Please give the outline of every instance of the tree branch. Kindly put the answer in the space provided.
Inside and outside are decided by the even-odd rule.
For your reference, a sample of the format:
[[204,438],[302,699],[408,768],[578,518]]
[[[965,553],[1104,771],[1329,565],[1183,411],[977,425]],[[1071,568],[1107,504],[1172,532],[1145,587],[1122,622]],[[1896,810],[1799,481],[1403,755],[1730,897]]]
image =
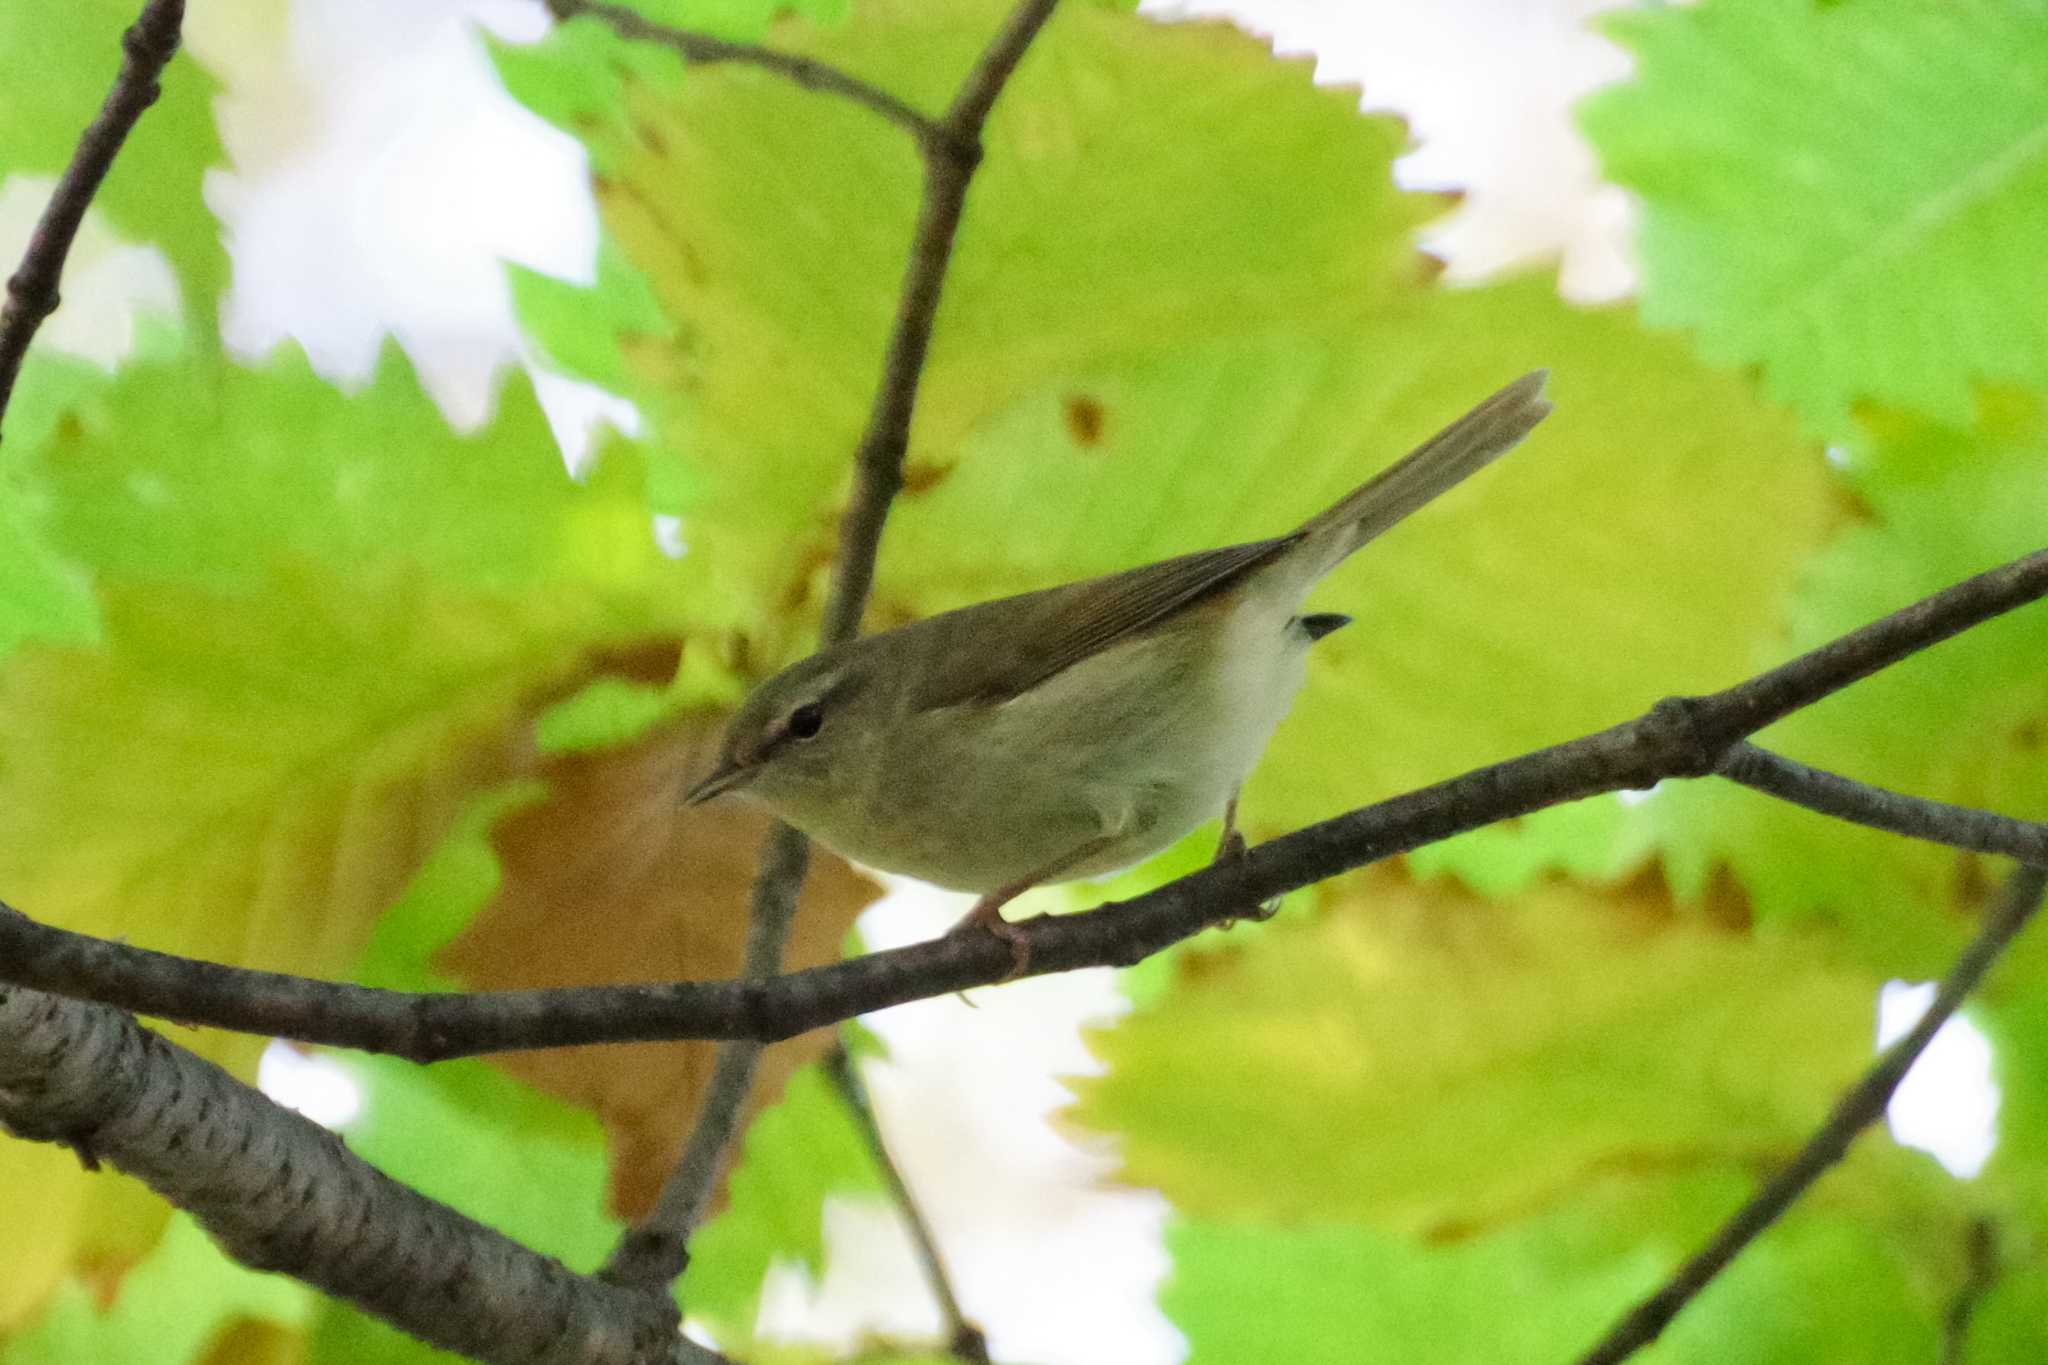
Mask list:
[[[693,1038],[783,1038],[885,1007],[1000,982],[1014,967],[1011,946],[988,935],[952,935],[767,980],[644,984],[451,994],[391,992],[200,962],[76,934],[0,913],[0,979],[194,1023],[401,1055],[421,1061],[522,1048]],[[1132,963],[1273,897],[1486,824],[1607,791],[1646,788],[1665,778],[1708,775],[1749,732],[1961,630],[2048,595],[2048,551],[2041,551],[1965,581],[1723,692],[1664,701],[1633,721],[1490,766],[1306,827],[1124,903],[1017,924],[1030,946],[1030,975]]]
[[985,1333],[966,1316],[954,1290],[932,1230],[883,1137],[868,1092],[855,1061],[842,1038],[826,1058],[826,1070],[875,1161],[910,1234],[914,1250],[926,1282],[939,1309],[950,1355],[967,1365],[991,1365]]
[[1661,1289],[1637,1306],[1580,1360],[1580,1365],[1614,1365],[1655,1341],[1665,1328],[1744,1248],[1782,1215],[1827,1169],[1843,1158],[1857,1134],[1880,1118],[1910,1067],[2039,907],[2048,881],[2048,869],[2024,864],[2014,871],[1976,938],[1962,951],[1925,1014],[1839,1099],[1825,1121],[1791,1161],[1759,1189],[1699,1252],[1684,1263]]
[[1955,1294],[1944,1317],[1942,1347],[1938,1365],[1965,1365],[1971,1324],[1982,1301],[1996,1285],[2002,1270],[1998,1244],[1998,1228],[1989,1218],[1979,1217],[1971,1221],[1966,1234],[1967,1271],[1965,1281]]
[[921,145],[938,135],[938,123],[889,92],[816,59],[655,22],[629,8],[599,0],[543,0],[556,20],[563,22],[587,16],[609,25],[621,38],[668,48],[695,64],[746,64],[768,70],[803,88],[848,99],[908,129]]
[[7,298],[0,310],[0,416],[2,420],[29,346],[40,325],[58,308],[60,276],[84,215],[134,124],[160,94],[160,75],[178,48],[185,0],[148,0],[135,23],[122,36],[123,64],[97,117],[82,136],[78,148],[32,233],[20,266],[7,282]]
[[1731,748],[1716,773],[1742,785],[1825,815],[1913,838],[1979,852],[2003,855],[2048,866],[2048,824],[2019,820],[1971,808],[1898,793],[1805,765],[1745,742]]
[[[624,1235],[601,1274],[610,1282],[656,1290],[678,1278],[687,1267],[689,1239],[709,1209],[728,1148],[741,1123],[765,1043],[755,1039],[734,1039],[718,1049],[710,1080],[685,1148],[648,1216]],[[763,980],[777,975],[808,860],[808,842],[789,826],[773,827],[753,889],[748,939],[743,956],[742,980]]]
[[[677,1314],[665,1299],[616,1288],[577,1273],[378,1173],[332,1134],[238,1082],[219,1067],[143,1028],[122,1011],[24,989],[0,987],[0,1123],[20,1137],[70,1145],[90,1168],[103,1160],[141,1179],[171,1203],[191,1212],[232,1257],[254,1268],[286,1273],[436,1345],[500,1365],[660,1365],[678,1358]],[[717,1359],[692,1347],[686,1360]]]
[[926,158],[922,200],[875,401],[854,457],[855,481],[849,508],[841,522],[838,561],[821,628],[822,643],[835,643],[855,637],[868,596],[882,532],[901,479],[917,395],[945,277],[969,188],[982,156],[981,134],[1002,88],[1055,8],[1057,0],[1021,0],[967,77],[933,136],[920,143]]
[[[831,587],[821,624],[821,644],[839,643],[857,635],[870,590],[881,536],[901,478],[918,388],[967,191],[981,160],[981,131],[1001,91],[1058,0],[1022,0],[966,78],[943,119],[934,123],[876,89],[818,63],[660,28],[597,0],[550,0],[558,15],[577,9],[606,16],[620,32],[665,41],[700,60],[747,60],[775,69],[802,83],[846,95],[912,128],[925,163],[921,202],[874,402],[854,456],[854,488],[841,528]],[[675,1280],[687,1266],[687,1241],[708,1207],[727,1150],[742,1120],[764,1043],[739,1037],[720,1048],[708,1092],[683,1154],[650,1216],[625,1236],[603,1273],[615,1282],[653,1287]],[[775,827],[753,890],[752,918],[743,979],[754,982],[778,974],[807,865],[807,840],[790,826]]]

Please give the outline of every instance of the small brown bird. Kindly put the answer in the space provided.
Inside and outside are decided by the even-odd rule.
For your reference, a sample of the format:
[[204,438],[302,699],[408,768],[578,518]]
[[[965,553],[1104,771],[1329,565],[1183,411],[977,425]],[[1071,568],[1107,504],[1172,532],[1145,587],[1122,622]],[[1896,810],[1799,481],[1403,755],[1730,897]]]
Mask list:
[[1501,389],[1410,454],[1286,536],[1186,555],[1122,572],[967,607],[819,651],[759,684],[730,723],[716,768],[685,795],[690,804],[739,790],[851,860],[982,896],[960,926],[981,925],[1011,943],[1024,970],[1023,940],[998,912],[1006,902],[1033,886],[1110,872],[1141,861],[1220,813],[1225,819],[1224,854],[1241,846],[1234,825],[1236,795],[1304,682],[1308,648],[1350,618],[1299,612],[1311,588],[1353,552],[1514,446],[1549,412],[1540,369]]

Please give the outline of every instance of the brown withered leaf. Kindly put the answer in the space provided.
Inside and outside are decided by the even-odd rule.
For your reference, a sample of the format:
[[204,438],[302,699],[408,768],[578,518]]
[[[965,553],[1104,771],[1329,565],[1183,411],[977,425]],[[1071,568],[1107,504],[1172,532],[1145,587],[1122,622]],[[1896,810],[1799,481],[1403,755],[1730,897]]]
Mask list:
[[[738,972],[746,933],[750,885],[770,820],[737,800],[684,809],[677,800],[688,779],[706,768],[722,716],[700,714],[678,720],[625,747],[550,756],[539,766],[551,795],[503,819],[491,834],[504,874],[499,894],[437,958],[437,966],[478,989],[731,977]],[[713,1066],[715,1044],[692,1042],[560,1049],[507,1054],[493,1061],[529,1084],[596,1113],[610,1136],[613,1211],[631,1219],[648,1209],[678,1154]],[[812,859],[786,961],[794,969],[835,961],[851,923],[880,890],[841,860],[819,849]],[[755,1103],[775,1097],[791,1071],[824,1051],[831,1037],[823,1031],[769,1048]]]

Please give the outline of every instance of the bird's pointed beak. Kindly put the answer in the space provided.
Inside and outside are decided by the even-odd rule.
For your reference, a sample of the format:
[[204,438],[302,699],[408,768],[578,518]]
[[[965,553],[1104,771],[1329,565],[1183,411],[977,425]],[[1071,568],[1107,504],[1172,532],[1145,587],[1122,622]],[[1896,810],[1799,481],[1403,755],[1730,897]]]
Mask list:
[[746,784],[759,772],[758,765],[741,763],[728,758],[721,761],[716,769],[689,789],[681,799],[686,806],[697,805]]

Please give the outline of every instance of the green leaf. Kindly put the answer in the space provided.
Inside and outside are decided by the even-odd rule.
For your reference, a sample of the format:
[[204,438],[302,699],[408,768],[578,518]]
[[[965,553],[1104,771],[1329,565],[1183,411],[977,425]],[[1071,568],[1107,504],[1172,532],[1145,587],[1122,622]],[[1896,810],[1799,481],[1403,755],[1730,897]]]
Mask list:
[[818,1066],[809,1066],[792,1076],[781,1102],[761,1114],[747,1130],[743,1160],[732,1175],[728,1209],[704,1227],[693,1241],[690,1267],[678,1291],[691,1319],[707,1321],[722,1342],[751,1342],[762,1283],[772,1264],[794,1261],[818,1277],[824,1271],[823,1211],[828,1197],[879,1196],[883,1185],[870,1151],[834,1086]]
[[1940,1302],[1930,1301],[1908,1277],[1895,1252],[1870,1238],[1866,1229],[1826,1217],[1794,1216],[1747,1252],[1701,1302],[1673,1325],[1665,1352],[1647,1359],[1704,1364],[1740,1359],[1783,1361],[1853,1360],[1878,1365],[1921,1365],[1938,1355]]
[[1675,915],[1667,897],[1546,887],[1509,904],[1479,901],[1439,884],[1417,887],[1380,875],[1322,914],[1275,926],[1249,948],[1189,957],[1177,989],[1093,1038],[1107,1074],[1077,1081],[1076,1120],[1116,1136],[1124,1178],[1159,1189],[1189,1215],[1293,1220],[1353,1219],[1391,1230],[1446,1235],[1552,1205],[1603,1174],[1746,1168],[1803,1140],[1837,1089],[1869,1060],[1875,981],[1795,937],[1745,938]]
[[365,1085],[364,1115],[348,1127],[349,1148],[392,1177],[576,1268],[589,1269],[601,1262],[623,1228],[603,1212],[605,1176],[601,1129],[595,1118],[546,1097],[480,1061],[455,1061],[426,1069],[392,1058],[351,1055],[341,1062]]
[[13,1237],[0,1242],[0,1339],[50,1304],[52,1294],[69,1294],[79,1287],[68,1282],[74,1275],[99,1288],[119,1283],[123,1274],[159,1243],[170,1211],[151,1191],[130,1177],[116,1173],[87,1174],[72,1151],[54,1145],[7,1138],[0,1142],[0,1206],[10,1226],[35,1229],[37,1235]]
[[1526,1236],[1444,1248],[1422,1247],[1356,1226],[1332,1225],[1286,1229],[1182,1221],[1168,1227],[1167,1241],[1174,1268],[1161,1296],[1161,1307],[1188,1340],[1187,1365],[1388,1365],[1421,1360],[1433,1365],[1495,1365],[1502,1361],[1570,1360],[1587,1346],[1620,1304],[1654,1286],[1657,1262],[1649,1255],[1625,1257],[1572,1274],[1558,1274]]
[[576,670],[575,644],[602,626],[561,604],[459,602],[397,572],[347,580],[314,573],[286,575],[259,597],[162,588],[106,594],[107,651],[27,649],[0,676],[0,702],[15,720],[5,746],[0,788],[8,794],[0,868],[14,898],[45,919],[224,960],[318,974],[352,963],[367,929],[455,814],[454,798],[502,779],[530,691]]
[[[1151,362],[1081,372],[983,424],[945,480],[899,507],[877,593],[886,620],[1291,529],[1518,372],[1548,364],[1557,412],[1514,454],[1360,555],[1316,591],[1311,606],[1357,616],[1311,655],[1310,681],[1249,787],[1244,813],[1255,829],[1287,828],[1636,715],[1667,694],[1738,682],[1780,647],[1783,607],[1812,551],[1835,535],[1844,515],[1825,463],[1782,414],[1759,405],[1740,381],[1699,367],[1676,340],[1643,333],[1627,308],[1578,309],[1560,302],[1547,275],[1482,288],[1402,296],[1347,327],[1192,344]],[[1608,800],[1430,851],[1431,868],[1451,868],[1493,891],[1522,885],[1547,866],[1609,876],[1642,860],[1650,839]],[[1103,433],[1094,445],[1074,440],[1066,411],[1081,396],[1097,405]],[[1772,507],[1773,536],[1751,535],[1757,506]],[[1513,704],[1503,704],[1501,679],[1514,678]]]
[[[128,239],[159,245],[181,283],[190,316],[201,324],[197,334],[209,337],[228,271],[219,225],[202,199],[202,179],[206,170],[224,158],[210,108],[219,84],[183,52],[165,68],[161,97],[147,110],[129,136],[93,204],[94,211]],[[0,176],[30,174],[57,178],[69,163],[82,134],[98,112],[121,66],[121,37],[141,8],[131,0],[82,0],[65,8],[62,23],[52,23],[49,10],[33,5],[0,6]]]
[[[652,546],[638,465],[622,446],[580,486],[570,480],[528,390],[513,383],[495,424],[458,439],[399,362],[389,361],[366,392],[344,399],[291,360],[245,372],[186,357],[133,365],[13,470],[40,526],[91,582],[102,628],[93,642],[24,645],[0,663],[0,702],[10,721],[0,745],[0,878],[9,900],[48,922],[218,960],[326,977],[355,966],[377,918],[478,800],[528,768],[530,724],[555,695],[609,669],[608,652],[669,630],[668,561]],[[93,1212],[120,1187],[13,1146],[3,1216],[49,1212],[48,1228],[14,1282],[35,1297],[77,1256],[129,1261],[162,1224],[157,1200],[97,1230]],[[199,1040],[213,1058],[246,1076],[258,1045],[231,1034]]]
[[626,745],[675,714],[676,705],[670,689],[607,678],[600,679],[544,714],[536,727],[536,740],[542,752],[549,754]]
[[[1603,1246],[1598,1211],[1572,1209],[1479,1238],[1428,1246],[1356,1227],[1317,1225],[1282,1230],[1187,1221],[1168,1229],[1174,1267],[1161,1304],[1189,1341],[1188,1365],[1406,1365],[1470,1365],[1576,1359],[1639,1299],[1655,1289],[1676,1259],[1678,1244],[1618,1250]],[[1753,1246],[1638,1359],[1649,1365],[1855,1361],[1865,1365],[1922,1365],[1936,1356],[1938,1305],[1914,1283],[1896,1251],[1850,1219],[1798,1212]],[[1730,1192],[1723,1181],[1666,1181],[1656,1196],[1700,1215]]]
[[[1812,560],[1788,616],[1786,652],[1814,647],[1971,575],[2048,544],[2048,511],[2037,492],[2048,472],[2048,413],[2038,397],[1995,392],[1983,426],[1965,431],[1880,412],[1846,472],[1865,519]],[[1940,974],[2000,874],[1974,855],[1833,821],[1721,783],[1673,783],[1635,813],[1656,825],[1673,880],[1686,895],[1699,893],[1723,865],[1733,871],[1764,921],[1823,920],[1838,926],[1866,960],[1888,974],[1924,978]],[[2048,648],[2048,610],[2037,605],[2017,611],[1900,663],[1773,727],[1759,739],[1792,757],[1901,791],[2033,819],[2048,817],[2048,683],[2037,663]]]
[[[48,531],[35,511],[37,491],[19,476],[18,464],[0,463],[0,659],[22,642],[33,639],[54,643],[87,643],[97,636],[98,620],[89,586],[77,568],[64,562],[49,545]],[[9,425],[9,441],[18,433]]]
[[[1292,825],[1633,715],[1666,693],[1728,685],[1763,663],[1782,635],[1782,608],[1808,555],[1838,530],[1843,513],[1821,455],[1737,379],[1702,368],[1677,339],[1645,335],[1628,310],[1568,308],[1545,276],[1462,292],[1431,290],[1409,236],[1429,204],[1389,188],[1400,131],[1307,84],[1299,68],[1214,25],[1159,27],[1105,11],[1064,11],[1002,97],[950,280],[870,618],[883,623],[1289,528],[1519,371],[1549,364],[1561,412],[1524,451],[1347,568],[1316,599],[1363,619],[1318,650],[1311,685],[1252,788],[1245,812],[1255,830]],[[664,82],[634,67],[615,102],[581,110],[610,228],[675,327],[668,342],[622,324],[616,343],[657,426],[706,596],[760,664],[803,648],[830,553],[835,510],[899,282],[917,169],[897,130],[742,72],[694,71]],[[1557,867],[1613,877],[1654,852],[1656,827],[1609,800],[1547,815],[1434,852],[1430,865],[1505,890]],[[787,45],[826,55],[914,99],[935,100],[995,23],[994,11],[880,6],[838,31],[786,30]],[[1757,506],[1772,506],[1776,535],[1751,535]],[[1499,677],[1519,679],[1515,706],[1500,705]]]
[[61,420],[81,405],[85,397],[105,388],[110,378],[108,371],[90,360],[60,352],[47,345],[32,345],[5,413],[4,433],[10,457],[7,466],[11,471],[16,453],[35,449],[49,439]]
[[594,282],[586,286],[558,279],[511,263],[506,267],[514,304],[524,330],[539,346],[549,364],[568,375],[619,393],[631,387],[626,351],[627,346],[670,343],[674,334],[644,281],[607,237],[600,242]]
[[1973,1365],[1998,1365],[2003,1362],[2022,1362],[2048,1358],[2048,1276],[2036,1255],[2019,1265],[2005,1265],[1980,1302],[1970,1322],[1963,1359]]
[[666,569],[648,530],[641,475],[631,448],[622,444],[579,487],[567,477],[541,407],[523,379],[508,381],[490,425],[467,435],[452,431],[396,345],[387,343],[367,387],[348,395],[318,377],[298,350],[284,347],[258,367],[223,366],[192,356],[131,366],[102,394],[90,398],[36,460],[58,546],[69,556],[106,576],[234,589],[265,583],[284,559],[350,570],[382,564],[407,565],[450,587],[503,590],[561,578],[632,594]]
[[[660,43],[620,39],[606,22],[594,19],[556,25],[539,44],[516,44],[487,36],[486,43],[509,93],[541,117],[586,141],[593,153],[593,168],[601,184],[611,173],[610,150],[631,133],[621,106],[626,86],[640,81],[667,87],[687,78],[683,58]],[[655,21],[742,42],[761,42],[777,13],[798,13],[821,22],[843,18],[846,0],[634,0],[625,7]],[[541,322],[541,334],[552,350],[561,339],[550,335],[549,321],[563,321],[574,331],[587,327],[554,307],[569,296],[542,286],[541,293],[519,298],[523,320]],[[588,299],[585,311],[604,316],[621,307],[630,313],[640,307],[636,286],[614,300]],[[611,243],[600,244],[600,292],[605,291]],[[515,290],[544,278],[513,268]],[[530,316],[525,309],[536,302],[545,312]],[[757,72],[756,78],[772,81],[782,78]]]
[[0,875],[11,897],[40,918],[223,960],[319,974],[351,966],[373,918],[393,900],[471,794],[492,788],[524,763],[524,727],[551,695],[605,668],[592,654],[669,628],[668,562],[651,543],[639,471],[623,446],[580,487],[569,479],[529,390],[512,384],[495,424],[469,437],[453,436],[402,363],[391,357],[366,392],[345,399],[290,359],[263,370],[214,372],[201,361],[134,366],[47,448],[32,473],[56,543],[96,578],[104,644],[19,650],[0,672],[9,729],[0,750]]
[[289,1279],[248,1270],[228,1260],[188,1216],[176,1214],[157,1249],[124,1278],[113,1304],[96,1303],[88,1287],[75,1281],[65,1285],[32,1325],[0,1344],[0,1365],[184,1365],[198,1360],[212,1338],[237,1319],[253,1318],[297,1328],[314,1313],[313,1293]]
[[[98,621],[89,583],[76,565],[67,562],[52,543],[49,496],[32,473],[34,452],[75,431],[79,413],[104,395],[113,378],[99,363],[52,349],[47,332],[27,354],[4,418],[4,448],[0,448],[0,659],[23,641],[33,639],[51,643],[85,643],[97,638]],[[187,345],[184,335],[160,323],[143,326],[133,359],[174,356]],[[76,269],[80,252],[74,251],[71,262]]]
[[495,823],[546,798],[549,789],[542,779],[534,777],[500,786],[472,798],[442,842],[426,858],[400,898],[378,921],[352,977],[360,984],[388,990],[431,991],[458,989],[461,984],[432,969],[432,958],[460,934],[503,884],[503,872],[488,840]]
[[[479,1061],[458,1061],[426,1069],[389,1058],[350,1056],[343,1064],[364,1084],[364,1115],[346,1131],[350,1148],[390,1176],[578,1270],[597,1267],[623,1229],[603,1214],[605,1174],[601,1132],[594,1118],[549,1100]],[[380,1365],[456,1360],[340,1303],[328,1303],[314,1326],[307,1365],[332,1365],[373,1361]]]
[[2015,947],[2015,955],[1993,979],[1985,997],[1969,1012],[1993,1044],[1994,1083],[1998,1086],[1997,1145],[1980,1178],[1986,1187],[1999,1193],[2022,1212],[2014,1221],[2019,1233],[2006,1239],[2024,1254],[2038,1255],[2031,1250],[2048,1231],[2048,987],[2044,987],[2043,961],[2048,952],[2038,937],[2041,927],[2038,921]]
[[1954,424],[1969,420],[1974,383],[1997,379],[2048,383],[2048,285],[2038,267],[2041,222],[2048,213],[2048,11],[2026,0],[1971,0],[1930,6],[1907,0],[1714,0],[1616,13],[1602,26],[1635,55],[1636,80],[1589,100],[1582,118],[1610,177],[1640,196],[1645,314],[1652,323],[1694,329],[1706,357],[1720,364],[1761,366],[1766,392],[1796,406],[1816,429],[1839,434],[1859,399],[1909,407]]
[[[1351,95],[1314,88],[1306,63],[1274,61],[1259,43],[1217,24],[1160,26],[1098,7],[1066,7],[1055,17],[997,106],[942,305],[911,449],[913,487],[936,479],[985,420],[1071,371],[1212,338],[1353,317],[1425,273],[1406,238],[1431,201],[1394,192],[1387,170],[1403,139],[1394,121],[1359,118]],[[633,387],[677,463],[671,481],[693,553],[712,564],[734,623],[766,635],[804,604],[825,529],[818,514],[838,496],[881,363],[917,205],[919,159],[904,132],[864,111],[741,69],[654,70],[633,45],[621,45],[611,67],[619,95],[590,96],[570,124],[591,147],[606,224],[674,325],[673,337],[621,336]],[[885,2],[863,5],[845,28],[785,25],[777,44],[822,55],[926,107],[942,104],[1007,12],[993,0],[941,7]],[[555,117],[591,40],[570,24],[551,49],[528,49],[517,88]],[[563,88],[542,97],[535,72],[558,57]],[[769,650],[784,654],[796,632],[784,628]]]

